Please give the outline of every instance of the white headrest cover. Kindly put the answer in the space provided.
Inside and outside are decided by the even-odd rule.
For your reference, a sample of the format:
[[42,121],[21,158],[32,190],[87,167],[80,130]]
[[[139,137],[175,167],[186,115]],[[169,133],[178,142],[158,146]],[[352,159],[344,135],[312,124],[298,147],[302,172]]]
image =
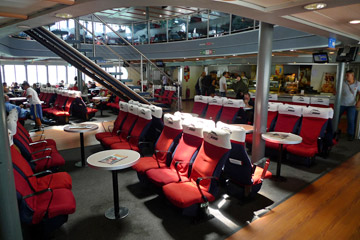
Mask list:
[[311,97],[310,102],[312,104],[316,104],[320,105],[329,106],[330,100],[329,98],[325,98]]
[[278,111],[279,106],[284,104],[280,103],[277,103],[269,102],[268,105],[268,111],[274,112]]
[[310,107],[306,107],[308,108],[303,108],[303,117],[312,117],[316,118],[329,119],[332,114],[332,108],[322,108]]
[[231,149],[230,137],[230,133],[221,129],[217,128],[207,128],[203,130],[204,137],[204,141],[216,146],[227,149]]
[[140,107],[147,108],[151,107],[149,106],[151,105],[145,104],[141,104],[140,102]]
[[169,91],[176,91],[176,87],[174,86],[169,86]]
[[269,94],[269,98],[267,99],[272,100],[273,100],[277,101],[278,99],[278,95],[276,94]]
[[15,135],[17,130],[17,123],[18,117],[18,113],[16,109],[12,109],[9,114],[7,118],[7,124],[8,128],[11,132],[12,135]]
[[169,91],[170,90],[170,86],[165,86],[164,89]]
[[162,108],[158,107],[154,105],[151,105],[150,108],[151,112],[153,117],[157,118],[161,118],[162,116]]
[[138,116],[145,119],[150,120],[152,119],[151,110],[147,108],[145,108],[139,107],[138,110]]
[[282,105],[279,105],[279,106],[278,110],[279,114],[284,114],[296,116],[301,117],[303,108],[302,106],[295,105],[291,105],[286,104]]
[[205,127],[200,124],[195,123],[197,122],[184,121],[186,122],[182,122],[183,132],[187,134],[188,134],[201,138],[203,138],[203,128]]
[[171,128],[175,129],[182,130],[181,120],[179,116],[177,116],[170,114],[168,114],[168,113],[164,115],[164,125]]
[[334,109],[333,108],[329,108],[329,118],[332,119],[334,114]]
[[161,89],[163,87],[160,85],[154,85],[154,89]]
[[215,105],[222,106],[222,101],[224,101],[220,98],[211,98],[209,101],[209,105]]
[[292,102],[300,103],[309,104],[310,102],[310,97],[297,96],[293,96],[292,98]]
[[250,92],[249,91],[250,98],[256,98],[256,93]]
[[9,143],[11,147],[13,144],[13,135],[15,134],[11,134],[13,133],[9,130],[11,129],[8,129],[8,133]]
[[196,117],[195,117],[190,120],[192,121],[196,121],[196,125],[197,124],[203,125],[204,128],[215,128],[215,122],[212,120],[205,119]]
[[[141,103],[137,101],[131,100],[127,103],[138,106],[141,106]],[[130,103],[130,101],[131,101],[131,102]]]
[[79,91],[74,91],[75,97],[77,98],[81,98],[81,92]]
[[231,140],[239,142],[245,142],[246,134],[246,130],[243,128],[238,126],[234,126],[232,125],[226,124],[220,121],[218,121],[216,125],[217,128],[227,131],[229,131],[231,135],[230,138]]
[[129,104],[128,107],[128,112],[134,115],[138,115],[138,109],[139,107],[135,105],[131,104]]
[[210,98],[206,96],[196,95],[194,98],[194,102],[201,102],[207,104],[210,99]]
[[133,104],[133,102],[136,102],[134,100],[130,100],[129,99],[128,104]]
[[180,117],[182,121],[183,120],[188,119],[194,117],[192,115],[188,113],[183,113],[178,111],[174,113],[174,115]]
[[238,108],[245,107],[244,101],[243,100],[227,99],[228,100],[224,101],[223,105],[225,106],[223,107],[229,107]]
[[15,108],[13,109],[9,112],[8,119],[9,119],[16,122],[18,121],[18,112]]
[[129,104],[125,102],[119,101],[119,105],[120,111],[124,112],[128,112],[128,106]]

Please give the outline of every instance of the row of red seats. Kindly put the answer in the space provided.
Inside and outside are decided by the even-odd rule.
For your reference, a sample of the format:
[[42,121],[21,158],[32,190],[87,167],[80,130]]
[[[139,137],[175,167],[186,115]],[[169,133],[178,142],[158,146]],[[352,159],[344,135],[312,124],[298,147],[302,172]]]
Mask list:
[[202,96],[198,95],[194,97],[194,104],[192,112],[199,115],[199,117],[205,117],[206,119],[210,119],[216,121],[221,121],[227,123],[235,123],[237,117],[239,113],[245,106],[243,100],[230,99],[226,98]]
[[61,123],[69,123],[69,116],[75,116],[87,120],[91,119],[97,111],[97,109],[87,107],[81,96],[81,92],[77,91],[67,90],[57,90],[56,94],[49,90],[44,91],[46,92],[41,92],[39,96],[40,100],[44,101],[43,108],[43,113],[49,117],[56,120]]
[[43,232],[37,234],[36,238],[47,238],[51,232],[59,227],[68,220],[68,215],[75,212],[76,204],[75,199],[71,191],[72,187],[72,181],[70,175],[64,172],[52,172],[65,162],[57,150],[55,141],[50,139],[42,139],[37,141],[33,141],[29,133],[17,120],[17,113],[15,109],[14,114],[10,113],[8,117],[9,138],[10,142],[11,157],[13,162],[13,170],[21,223],[28,226],[39,227]]
[[[295,145],[284,146],[288,156],[288,159],[303,162],[310,166],[315,159],[315,156],[329,151],[333,145],[333,134],[331,121],[333,116],[333,108],[326,108],[306,107],[298,105],[291,105],[279,103],[269,103],[268,114],[267,129],[269,131],[293,133],[301,136],[303,139],[302,143]],[[273,155],[278,153],[279,145],[274,143],[266,142],[266,154]],[[252,144],[252,134],[248,134],[246,138],[246,143]]]
[[159,89],[155,89],[154,93],[154,97],[158,99],[155,101],[163,104],[170,105],[171,105],[173,101],[176,101],[177,99],[177,97],[174,97],[174,96],[176,92],[176,87],[172,86],[165,86],[164,89],[163,93],[161,95],[161,88]]

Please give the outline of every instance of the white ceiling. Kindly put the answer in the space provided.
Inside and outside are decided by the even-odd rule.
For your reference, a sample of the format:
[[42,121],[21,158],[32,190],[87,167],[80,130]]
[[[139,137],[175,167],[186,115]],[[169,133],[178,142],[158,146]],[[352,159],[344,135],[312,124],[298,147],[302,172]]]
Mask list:
[[[303,9],[304,5],[320,1],[300,0],[248,0],[244,1],[238,0],[182,0],[181,5],[186,7],[205,8],[229,13],[303,31],[327,37],[335,37],[342,42],[347,43],[356,44],[360,39],[360,25],[350,25],[347,21],[355,19],[360,19],[360,5],[359,0],[327,0],[321,1],[328,5],[325,9],[314,11],[310,11]],[[60,20],[54,16],[59,12],[64,12],[72,14],[74,16],[81,16],[109,9],[127,7],[152,6],[156,7],[167,6],[178,6],[180,2],[169,0],[78,0],[72,6],[73,0],[2,0],[0,3],[0,36],[6,35],[21,31],[17,26],[22,25],[27,25],[31,27],[36,27],[52,23]],[[16,18],[6,17],[8,13],[15,14]],[[29,19],[23,19],[25,15]]]

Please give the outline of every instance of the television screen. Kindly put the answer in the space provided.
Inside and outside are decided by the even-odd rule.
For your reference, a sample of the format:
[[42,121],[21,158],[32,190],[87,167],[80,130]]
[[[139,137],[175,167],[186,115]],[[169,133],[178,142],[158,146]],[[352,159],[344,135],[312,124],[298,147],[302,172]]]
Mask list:
[[164,63],[162,60],[158,60],[155,62],[156,66],[160,67],[164,67],[165,64]]
[[313,62],[316,63],[328,63],[329,61],[327,53],[314,53],[313,56]]
[[338,51],[336,59],[337,62],[348,62],[355,61],[355,60],[357,56],[358,51],[358,47],[343,47],[345,48],[340,48]]

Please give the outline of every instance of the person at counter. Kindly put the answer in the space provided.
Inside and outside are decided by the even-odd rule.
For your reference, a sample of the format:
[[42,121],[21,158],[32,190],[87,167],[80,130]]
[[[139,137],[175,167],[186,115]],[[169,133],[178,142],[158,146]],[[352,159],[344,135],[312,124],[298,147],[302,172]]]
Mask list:
[[196,95],[201,95],[202,93],[202,79],[206,76],[206,72],[202,72],[199,78],[198,79],[197,84],[196,82],[195,89]]
[[227,72],[223,72],[223,76],[220,78],[219,83],[219,89],[220,95],[221,97],[225,97],[227,92],[227,86],[226,79],[229,78],[229,73]]
[[240,77],[242,81],[246,86],[247,88],[249,85],[249,81],[247,77],[246,76],[245,72],[241,72],[241,73]]
[[204,96],[214,96],[215,92],[216,82],[216,72],[211,72],[210,75],[206,75],[203,79],[202,77],[201,84],[202,88],[201,89],[202,92],[200,93]]
[[237,76],[236,81],[232,88],[236,94],[236,98],[238,99],[242,99],[244,98],[244,94],[248,92],[248,88],[246,84],[241,77],[242,76]]
[[347,114],[347,133],[348,141],[352,141],[354,140],[355,128],[356,108],[360,108],[360,97],[358,101],[356,101],[357,94],[358,95],[360,95],[360,83],[354,79],[354,71],[350,70],[346,72],[346,81],[343,83],[341,99],[340,113],[339,118],[343,115],[346,110]]

